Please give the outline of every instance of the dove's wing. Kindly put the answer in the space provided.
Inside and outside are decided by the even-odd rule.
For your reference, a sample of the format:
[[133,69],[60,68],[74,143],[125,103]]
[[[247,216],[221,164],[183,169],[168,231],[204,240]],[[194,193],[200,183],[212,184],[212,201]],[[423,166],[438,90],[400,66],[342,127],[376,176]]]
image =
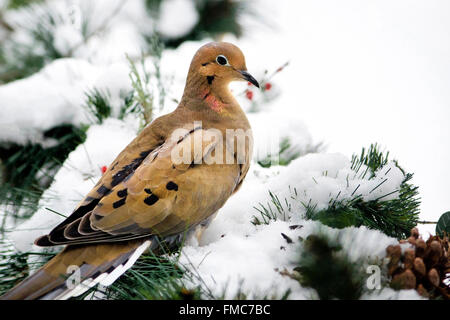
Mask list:
[[[37,240],[37,244],[44,246],[64,244],[76,244],[120,241],[156,235],[162,237],[166,237],[180,234],[205,220],[219,209],[234,191],[241,180],[242,166],[236,163],[230,164],[222,164],[210,163],[211,155],[216,147],[222,148],[221,139],[201,141],[201,148],[194,148],[194,138],[202,135],[204,130],[190,130],[190,133],[179,139],[166,139],[161,145],[157,142],[143,147],[134,143],[118,156],[118,160],[113,162],[110,173],[100,181],[74,213],[46,236]],[[190,155],[184,158],[184,162],[178,163],[172,159],[174,154]],[[133,152],[126,152],[130,147]]]
[[[92,211],[103,197],[109,194],[114,186],[115,186],[125,179],[129,174],[133,173],[136,169],[151,152],[165,141],[165,136],[163,126],[164,121],[169,122],[171,114],[169,114],[156,119],[148,126],[132,141],[126,147],[114,160],[109,166],[107,170],[92,189],[78,205],[71,215],[54,228],[51,232],[56,232],[63,229],[69,224]],[[47,246],[52,245],[47,235],[36,240],[36,244],[42,246]]]

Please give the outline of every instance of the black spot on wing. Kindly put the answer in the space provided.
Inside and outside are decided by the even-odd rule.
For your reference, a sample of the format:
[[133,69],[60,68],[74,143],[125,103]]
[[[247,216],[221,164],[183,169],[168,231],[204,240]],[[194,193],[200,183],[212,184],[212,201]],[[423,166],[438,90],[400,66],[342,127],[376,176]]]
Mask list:
[[153,194],[149,196],[150,197],[145,198],[144,203],[150,206],[151,205],[155,204],[159,199],[156,195]]
[[178,185],[172,181],[169,181],[166,186],[166,189],[169,190],[173,190],[178,191]]
[[116,209],[120,207],[125,204],[126,200],[126,198],[123,198],[113,203],[113,208]]
[[117,196],[121,198],[127,197],[127,190],[126,188],[121,190],[120,190],[117,192]]

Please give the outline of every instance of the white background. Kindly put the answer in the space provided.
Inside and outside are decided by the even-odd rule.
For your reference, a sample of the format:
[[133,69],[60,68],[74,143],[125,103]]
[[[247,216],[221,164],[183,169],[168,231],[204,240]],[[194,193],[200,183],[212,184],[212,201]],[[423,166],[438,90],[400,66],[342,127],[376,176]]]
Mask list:
[[[307,125],[316,141],[325,141],[330,152],[340,152],[349,156],[376,141],[409,172],[414,173],[414,183],[419,186],[422,202],[420,219],[435,220],[444,212],[450,210],[450,128],[450,1],[402,1],[318,0],[304,1],[259,1],[258,12],[264,14],[265,27],[255,25],[248,30],[252,45],[259,45],[259,55],[266,55],[269,65],[279,64],[287,58],[292,64],[284,71],[287,81],[283,81],[283,96],[278,101],[280,110],[301,114],[301,118]],[[422,226],[422,230],[435,230],[433,226]],[[296,94],[296,100],[291,99],[292,94]]]

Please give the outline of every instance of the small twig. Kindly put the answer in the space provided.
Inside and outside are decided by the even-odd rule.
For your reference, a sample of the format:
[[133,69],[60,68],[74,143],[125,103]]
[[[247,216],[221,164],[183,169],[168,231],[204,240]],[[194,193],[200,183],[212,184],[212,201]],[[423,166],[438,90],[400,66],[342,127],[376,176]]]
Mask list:
[[427,221],[419,221],[416,223],[421,224],[437,224],[437,222]]

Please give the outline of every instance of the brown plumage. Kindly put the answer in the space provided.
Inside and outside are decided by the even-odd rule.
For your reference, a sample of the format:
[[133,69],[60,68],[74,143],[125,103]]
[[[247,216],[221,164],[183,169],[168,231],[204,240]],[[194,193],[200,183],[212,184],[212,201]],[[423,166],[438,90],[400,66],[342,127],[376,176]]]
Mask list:
[[[191,63],[183,96],[176,110],[153,121],[119,154],[96,185],[80,203],[71,215],[48,234],[36,240],[36,244],[42,246],[67,245],[65,249],[38,271],[4,295],[1,299],[44,299],[65,298],[82,293],[79,289],[67,288],[65,281],[68,275],[67,268],[72,265],[79,266],[83,283],[92,283],[106,277],[109,284],[116,279],[117,270],[126,271],[146,248],[156,249],[161,242],[175,243],[198,226],[206,225],[214,214],[240,186],[249,169],[252,142],[250,126],[244,113],[228,88],[229,82],[236,80],[249,81],[258,86],[257,82],[246,70],[245,59],[238,47],[228,43],[208,43],[198,50]],[[227,139],[227,130],[239,130],[246,133],[243,145],[238,138]],[[174,154],[185,156],[190,160],[180,163],[174,159]],[[194,141],[199,141],[201,148],[196,148]],[[215,163],[221,157],[225,163]],[[181,129],[182,135],[173,135]]]

